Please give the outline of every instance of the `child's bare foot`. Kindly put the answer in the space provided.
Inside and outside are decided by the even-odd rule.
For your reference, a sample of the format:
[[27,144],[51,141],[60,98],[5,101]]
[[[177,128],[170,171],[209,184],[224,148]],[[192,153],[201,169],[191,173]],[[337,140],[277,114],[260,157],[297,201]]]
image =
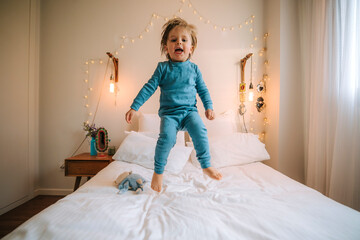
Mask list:
[[217,180],[221,180],[222,179],[222,175],[217,169],[213,167],[211,167],[203,169],[204,174],[205,174],[212,178]]
[[162,187],[163,175],[164,174],[158,174],[154,172],[152,179],[151,186],[151,188],[155,191],[160,192]]

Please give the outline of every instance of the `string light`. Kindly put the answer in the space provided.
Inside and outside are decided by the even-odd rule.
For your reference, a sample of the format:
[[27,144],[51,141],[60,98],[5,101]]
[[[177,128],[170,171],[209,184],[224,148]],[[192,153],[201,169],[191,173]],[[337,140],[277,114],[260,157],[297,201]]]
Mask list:
[[[171,15],[174,18],[179,17],[175,14],[181,14],[187,9],[202,23],[210,26],[212,30],[224,32],[239,30],[248,30],[249,33],[252,34],[252,40],[256,42],[258,38],[259,37],[255,36],[254,30],[255,16],[253,15],[249,16],[239,23],[226,26],[218,24],[212,21],[200,12],[190,0],[180,0],[181,6],[172,14],[168,16],[163,16],[157,13],[153,13],[150,17],[149,21],[139,33],[132,36],[122,35],[121,36],[119,47],[113,51],[117,55],[123,50],[127,47],[129,47],[135,44],[137,39],[143,40],[147,35],[146,33],[150,33],[153,29],[154,23],[159,20],[168,21]],[[88,97],[91,91],[89,87],[90,82],[89,80],[89,68],[84,72],[87,76],[84,81],[87,86],[89,91],[85,100],[88,101]],[[94,64],[98,61],[101,65],[103,62],[102,60],[98,60],[90,59],[85,62],[86,66],[89,66],[89,63]],[[254,48],[255,42],[251,42],[249,45],[250,48]],[[85,103],[86,108],[90,108],[88,102]],[[267,38],[268,34],[263,37]],[[266,52],[266,49],[262,50]]]
[[[234,31],[236,28],[233,26],[238,26],[237,30],[238,29],[243,29],[243,24],[249,27],[249,31],[253,33],[254,31],[254,25],[253,27],[255,17],[256,16],[252,15],[243,20],[243,22],[235,25],[218,27],[220,25],[213,22],[202,14],[200,12],[197,8],[195,8],[193,3],[189,0],[180,0],[181,6],[175,13],[182,14],[186,8],[190,10],[197,17],[200,22],[211,25],[213,30],[219,30],[219,29],[223,32],[230,31]],[[116,52],[125,48],[127,44],[126,43],[130,42],[134,45],[136,37],[137,38],[141,39],[145,38],[144,33],[148,33],[151,31],[151,27],[154,25],[154,21],[159,20],[157,19],[162,19],[166,22],[171,18],[168,16],[163,16],[157,13],[152,13],[149,21],[140,33],[136,35],[132,36],[122,36],[121,42],[119,48],[115,50],[116,54],[119,52]],[[169,15],[175,17],[173,18],[179,17],[174,13]],[[256,40],[255,36],[252,37]],[[253,47],[255,44],[250,45]]]

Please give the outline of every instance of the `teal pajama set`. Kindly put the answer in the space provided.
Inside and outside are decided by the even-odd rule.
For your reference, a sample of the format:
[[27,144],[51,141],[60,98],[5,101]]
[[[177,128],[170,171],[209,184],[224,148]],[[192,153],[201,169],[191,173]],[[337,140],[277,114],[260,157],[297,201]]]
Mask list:
[[132,103],[131,108],[137,111],[153,94],[159,86],[161,90],[160,101],[160,107],[158,113],[161,119],[160,132],[155,151],[155,164],[154,171],[158,174],[162,174],[164,170],[170,151],[175,144],[177,132],[180,130],[188,131],[193,141],[197,156],[202,168],[206,168],[210,167],[210,156],[208,139],[207,135],[207,131],[203,122],[198,113],[196,105],[197,102],[196,97],[197,92],[202,101],[205,109],[213,109],[212,103],[209,92],[204,82],[200,71],[196,65],[188,60],[184,62],[173,62],[171,60],[159,63],[152,77],[142,88]]

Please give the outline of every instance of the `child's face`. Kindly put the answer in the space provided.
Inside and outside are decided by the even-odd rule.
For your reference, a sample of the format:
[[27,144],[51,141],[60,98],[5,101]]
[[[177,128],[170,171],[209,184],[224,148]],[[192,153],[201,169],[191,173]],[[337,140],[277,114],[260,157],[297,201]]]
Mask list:
[[179,26],[177,26],[170,31],[169,34],[165,48],[170,57],[171,60],[175,62],[182,62],[186,61],[189,57],[193,50],[191,35],[189,33],[186,29],[186,28]]

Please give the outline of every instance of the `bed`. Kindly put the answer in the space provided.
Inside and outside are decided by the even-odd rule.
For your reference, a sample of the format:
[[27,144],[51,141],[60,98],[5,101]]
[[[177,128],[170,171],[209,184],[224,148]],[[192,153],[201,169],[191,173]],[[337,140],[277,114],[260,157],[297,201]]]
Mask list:
[[[164,176],[163,189],[159,194],[150,188],[150,183],[153,172],[149,163],[154,140],[149,139],[152,133],[141,134],[137,132],[130,132],[120,146],[113,162],[77,190],[33,217],[3,239],[292,239],[347,239],[360,239],[360,213],[328,198],[316,191],[287,177],[263,163],[267,153],[263,144],[258,141],[254,145],[254,136],[250,134],[226,133],[220,137],[212,138],[212,127],[208,125],[210,145],[215,163],[223,175],[222,181],[216,181],[202,174],[202,170],[196,164],[190,142],[185,146],[181,143],[173,148],[185,154],[186,159],[179,163],[179,154],[173,152],[172,161],[177,164],[170,163],[170,156]],[[144,177],[147,181],[142,192],[137,194],[131,190],[121,194],[114,182],[118,175],[125,171],[131,171]],[[240,150],[228,150],[234,148],[233,144],[237,145],[241,141]],[[142,148],[132,148],[135,142]],[[233,159],[224,161],[224,157]]]

